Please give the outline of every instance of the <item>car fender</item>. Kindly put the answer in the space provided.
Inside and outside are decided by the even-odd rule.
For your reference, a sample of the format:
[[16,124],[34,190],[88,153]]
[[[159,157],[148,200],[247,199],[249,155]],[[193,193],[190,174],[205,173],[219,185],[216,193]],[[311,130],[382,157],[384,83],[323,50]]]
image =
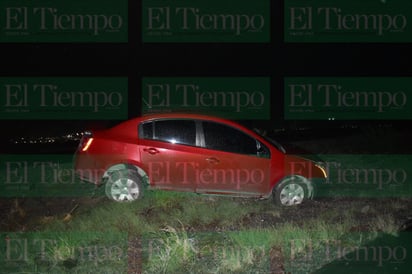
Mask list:
[[143,183],[147,185],[149,185],[149,178],[147,174],[138,164],[128,163],[119,163],[109,167],[102,176],[103,180],[109,177],[111,173],[121,170],[130,169],[136,171],[139,176],[143,179]]

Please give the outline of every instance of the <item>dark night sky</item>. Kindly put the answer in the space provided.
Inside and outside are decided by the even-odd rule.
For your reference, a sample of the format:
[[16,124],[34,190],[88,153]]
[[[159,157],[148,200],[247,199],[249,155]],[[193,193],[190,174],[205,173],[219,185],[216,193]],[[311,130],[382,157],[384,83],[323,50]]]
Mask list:
[[[223,44],[214,43],[200,44],[202,43],[143,44],[141,40],[141,12],[140,1],[129,1],[129,43],[107,43],[37,44],[0,44],[0,77],[21,76],[37,76],[41,77],[54,76],[120,76],[129,78],[129,117],[137,116],[141,112],[136,106],[140,105],[139,99],[142,76],[269,76],[272,80],[272,120],[282,120],[282,79],[286,76],[412,76],[412,48],[410,44],[379,44],[375,43],[349,44],[342,43],[336,44],[288,44],[283,42],[283,1],[271,1],[271,42],[258,44],[227,43]],[[45,132],[52,134],[61,130],[105,126],[111,122],[79,121],[8,121],[2,120],[3,138],[25,134],[37,134]],[[404,127],[409,127],[410,121],[403,121]]]

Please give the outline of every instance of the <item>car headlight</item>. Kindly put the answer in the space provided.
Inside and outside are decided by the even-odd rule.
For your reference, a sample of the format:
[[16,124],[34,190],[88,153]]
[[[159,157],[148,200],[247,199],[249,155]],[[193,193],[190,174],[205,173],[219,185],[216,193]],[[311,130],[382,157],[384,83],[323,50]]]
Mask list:
[[328,175],[326,171],[326,167],[324,163],[319,162],[314,165],[319,168],[323,174],[325,178],[328,178]]

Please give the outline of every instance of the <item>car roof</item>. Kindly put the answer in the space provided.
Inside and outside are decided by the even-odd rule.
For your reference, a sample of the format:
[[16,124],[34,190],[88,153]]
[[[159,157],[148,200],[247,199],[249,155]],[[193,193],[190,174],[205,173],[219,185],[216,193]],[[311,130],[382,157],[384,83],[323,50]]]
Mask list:
[[136,125],[142,122],[160,119],[185,119],[202,120],[215,121],[213,122],[223,123],[243,130],[249,132],[254,132],[240,124],[230,120],[214,116],[205,115],[201,114],[185,113],[158,113],[156,114],[149,114],[129,119],[123,122],[112,128],[112,130],[119,132],[126,132],[136,127]]
[[159,119],[169,119],[167,118],[174,119],[180,119],[178,118],[185,119],[191,119],[208,120],[212,120],[226,122],[231,121],[226,119],[214,116],[204,115],[205,114],[185,113],[159,113],[155,114],[147,114],[139,117],[136,119],[144,120]]

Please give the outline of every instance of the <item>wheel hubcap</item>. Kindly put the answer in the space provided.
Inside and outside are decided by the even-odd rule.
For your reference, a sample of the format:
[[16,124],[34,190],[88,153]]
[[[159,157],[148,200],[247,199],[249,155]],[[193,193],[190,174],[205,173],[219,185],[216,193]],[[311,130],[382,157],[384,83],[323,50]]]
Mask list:
[[304,199],[304,190],[302,186],[298,184],[294,183],[290,183],[292,184],[289,184],[283,188],[280,194],[280,200],[283,205],[294,205],[302,203]]
[[114,200],[119,201],[132,201],[137,199],[139,195],[139,188],[137,184],[137,183],[130,179],[125,178],[121,178],[114,182],[111,188],[111,195]]

